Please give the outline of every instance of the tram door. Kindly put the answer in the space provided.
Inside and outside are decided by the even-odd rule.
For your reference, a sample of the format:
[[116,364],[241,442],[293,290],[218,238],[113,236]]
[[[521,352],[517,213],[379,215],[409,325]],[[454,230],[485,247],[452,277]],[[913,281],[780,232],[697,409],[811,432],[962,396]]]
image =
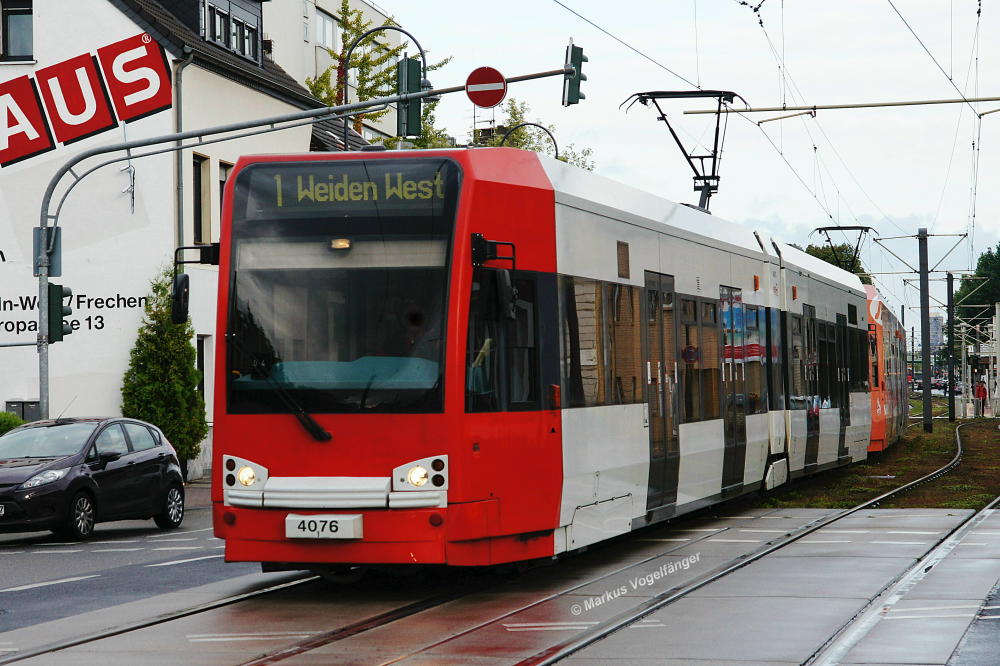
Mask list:
[[720,300],[722,311],[723,343],[723,364],[722,368],[725,445],[723,467],[723,490],[730,487],[741,485],[743,481],[746,451],[746,414],[747,404],[745,366],[745,324],[741,290],[722,286],[720,290]]
[[679,461],[677,389],[676,330],[674,303],[674,280],[672,276],[645,272],[644,319],[642,346],[645,365],[646,393],[649,417],[650,466],[648,488],[647,511],[676,503],[677,497]]

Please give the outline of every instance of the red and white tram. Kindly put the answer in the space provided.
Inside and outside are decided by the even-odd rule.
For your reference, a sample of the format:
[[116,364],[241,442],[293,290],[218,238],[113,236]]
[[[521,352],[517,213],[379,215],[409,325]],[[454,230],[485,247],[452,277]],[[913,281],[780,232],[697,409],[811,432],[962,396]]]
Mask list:
[[[213,495],[215,534],[224,539],[226,560],[263,562],[265,569],[333,567],[367,563],[485,565],[557,555],[724,499],[865,458],[872,435],[868,306],[858,277],[741,227],[534,153],[500,149],[254,156],[240,159],[225,195],[221,250],[215,407]],[[904,409],[905,403],[885,402],[884,409]]]

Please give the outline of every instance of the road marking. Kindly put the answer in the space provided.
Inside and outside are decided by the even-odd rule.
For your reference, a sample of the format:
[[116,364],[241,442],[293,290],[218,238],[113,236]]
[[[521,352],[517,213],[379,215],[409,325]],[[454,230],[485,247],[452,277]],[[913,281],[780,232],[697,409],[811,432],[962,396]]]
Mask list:
[[732,543],[760,543],[762,540],[748,539],[729,539],[716,538],[708,540],[711,542]]
[[982,610],[991,610],[1000,609],[1000,606],[985,606],[987,607],[983,607]]
[[32,551],[32,554],[49,553],[74,553],[83,552],[82,549],[70,549],[66,550],[50,550]]
[[819,531],[828,534],[865,534],[870,533],[870,530],[851,530],[843,529],[825,528]]
[[682,532],[719,532],[723,531],[728,528],[681,528],[673,531]]
[[799,543],[851,543],[853,540],[832,540],[810,539],[800,539]]
[[89,552],[95,553],[116,552],[132,552],[144,550],[144,548],[110,548],[106,549],[95,549]]
[[195,530],[175,531],[170,531],[160,534],[148,535],[147,538],[152,539],[167,537],[172,537],[209,531],[215,528],[211,527],[205,528]]
[[3,550],[5,551],[0,551],[0,555],[9,555],[18,554],[22,554],[26,551],[9,551]]
[[597,622],[550,622],[528,623],[504,623],[503,625],[508,632],[543,631],[576,630],[581,631],[597,624]]
[[911,612],[933,610],[937,611],[944,610],[971,609],[978,609],[979,605],[957,605],[955,606],[923,607],[907,608],[893,608],[889,609],[889,612]]
[[876,544],[905,545],[927,545],[927,542],[896,541],[894,540],[874,540],[869,543]]
[[787,530],[762,529],[740,529],[739,532],[758,533],[777,533],[782,534],[787,532]]
[[888,616],[884,616],[884,619],[889,620],[912,619],[950,618],[966,618],[973,617],[976,613],[967,613],[963,614],[949,614],[927,615]]
[[957,546],[984,546],[991,545],[984,542],[964,542],[957,544]]
[[123,544],[138,543],[138,540],[104,540],[100,541],[93,541],[89,543],[96,544]]
[[79,581],[99,577],[98,573],[93,575],[81,576],[62,579],[13,587],[0,590],[0,592],[11,592],[20,591],[59,584]]
[[168,547],[164,547],[154,548],[151,550],[158,551],[165,551],[188,550],[194,550],[201,549],[201,546],[172,546]]
[[207,634],[187,635],[188,642],[217,642],[240,641],[265,640],[288,638],[308,638],[319,633],[314,631],[290,631],[288,632],[256,632],[252,634]]
[[639,541],[650,542],[681,542],[690,541],[690,538],[645,538],[643,539],[639,539]]
[[976,619],[988,619],[986,620],[993,619],[1000,619],[1000,615],[990,616],[985,616],[981,615]]
[[42,543],[32,544],[36,547],[63,546],[72,546],[79,545],[75,542],[53,542],[49,543]]
[[756,519],[758,516],[748,515],[741,516],[719,516],[718,519]]
[[196,537],[192,537],[190,538],[163,538],[157,539],[156,543],[169,542],[182,542],[195,541],[199,539]]
[[214,549],[223,549],[227,546],[223,545],[218,545],[220,546],[215,546]]
[[891,534],[911,534],[930,535],[939,534],[939,531],[918,531],[896,530],[891,530],[886,533]]
[[167,566],[203,560],[223,557],[223,555],[210,555],[208,556],[204,556],[173,561],[155,564],[145,565],[147,567],[156,567]]

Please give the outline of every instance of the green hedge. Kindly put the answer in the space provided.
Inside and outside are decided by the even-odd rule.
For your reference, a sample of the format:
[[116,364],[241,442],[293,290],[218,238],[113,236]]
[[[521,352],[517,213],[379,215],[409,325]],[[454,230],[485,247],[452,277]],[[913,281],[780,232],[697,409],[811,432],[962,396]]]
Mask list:
[[1,435],[16,427],[26,422],[24,421],[13,414],[8,412],[0,412],[0,435]]

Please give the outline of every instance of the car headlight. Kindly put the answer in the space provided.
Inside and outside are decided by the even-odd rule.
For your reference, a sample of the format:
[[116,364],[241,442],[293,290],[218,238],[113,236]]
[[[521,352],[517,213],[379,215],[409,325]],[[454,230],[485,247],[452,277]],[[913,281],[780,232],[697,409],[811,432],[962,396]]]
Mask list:
[[407,479],[410,484],[417,487],[421,487],[427,484],[428,480],[428,472],[423,466],[417,465],[409,469],[407,473]]
[[237,479],[241,485],[248,486],[252,485],[256,480],[256,475],[253,469],[248,466],[242,466],[237,474]]
[[28,489],[56,481],[63,478],[68,472],[68,468],[64,469],[50,470],[38,473],[19,486],[19,489]]

